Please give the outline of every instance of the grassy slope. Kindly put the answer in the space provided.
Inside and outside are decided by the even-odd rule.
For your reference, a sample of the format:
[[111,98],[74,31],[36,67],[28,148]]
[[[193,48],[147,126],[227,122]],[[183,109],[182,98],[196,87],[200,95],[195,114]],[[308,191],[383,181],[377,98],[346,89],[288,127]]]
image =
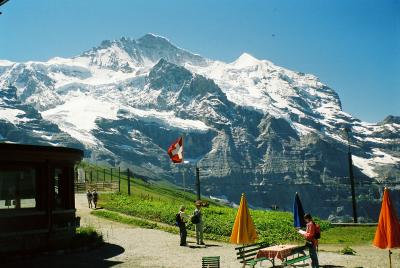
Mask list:
[[[180,205],[186,205],[188,214],[191,214],[194,209],[193,201],[197,198],[193,193],[185,192],[181,189],[166,182],[148,182],[135,178],[131,179],[131,196],[126,195],[127,191],[127,179],[123,173],[121,176],[121,194],[102,194],[100,198],[100,205],[108,210],[141,218],[142,220],[121,216],[120,214],[96,211],[94,214],[99,216],[126,223],[148,228],[157,228],[172,232],[176,232],[174,226],[175,216]],[[283,243],[288,241],[301,243],[303,240],[295,231],[292,226],[292,214],[287,212],[266,211],[256,210],[250,210],[259,235],[259,240],[274,243]],[[227,241],[229,238],[237,210],[233,208],[227,207],[209,200],[210,204],[209,208],[204,208],[203,212],[205,224],[204,229],[207,239],[213,239]],[[375,231],[375,227],[333,227],[328,223],[322,220],[321,224],[322,232],[321,244],[332,244],[349,245],[371,243]],[[92,165],[93,173],[97,175],[95,170],[100,169],[100,178],[103,179],[102,169]],[[106,181],[110,181],[111,177],[108,170],[106,177]],[[189,230],[194,230],[193,226],[189,222],[188,226]],[[153,222],[163,223],[165,225],[158,225]],[[114,180],[118,176],[114,172]]]

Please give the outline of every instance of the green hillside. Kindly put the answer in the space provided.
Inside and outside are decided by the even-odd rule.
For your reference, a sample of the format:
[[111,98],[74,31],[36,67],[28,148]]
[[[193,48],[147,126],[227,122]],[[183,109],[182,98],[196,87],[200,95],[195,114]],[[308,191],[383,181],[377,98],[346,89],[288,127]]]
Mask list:
[[[128,189],[127,176],[126,172],[121,172],[121,193],[102,193],[100,197],[99,206],[105,209],[93,211],[95,215],[126,223],[148,228],[157,228],[176,233],[179,229],[174,226],[176,213],[181,205],[186,205],[188,215],[194,212],[196,195],[167,182],[161,181],[144,180],[136,177],[131,179],[131,196],[127,195]],[[260,241],[265,241],[270,243],[303,242],[303,238],[299,235],[293,227],[293,215],[289,212],[256,210],[249,210],[256,226]],[[209,207],[203,208],[205,238],[228,242],[235,218],[237,209],[216,202],[206,198],[201,198],[209,203]],[[364,234],[360,236],[349,236],[346,227],[337,227],[333,228],[329,222],[316,219],[321,225],[322,234],[321,243],[352,244],[368,243],[372,240],[375,229],[370,227],[356,227],[358,232],[349,232]],[[95,174],[98,169],[102,177],[104,168],[83,163],[84,169],[92,169]],[[111,179],[110,173],[106,173],[106,182]],[[194,231],[194,226],[189,222],[188,229]],[[119,181],[115,173],[113,179]],[[346,234],[346,239],[342,239],[342,234]]]

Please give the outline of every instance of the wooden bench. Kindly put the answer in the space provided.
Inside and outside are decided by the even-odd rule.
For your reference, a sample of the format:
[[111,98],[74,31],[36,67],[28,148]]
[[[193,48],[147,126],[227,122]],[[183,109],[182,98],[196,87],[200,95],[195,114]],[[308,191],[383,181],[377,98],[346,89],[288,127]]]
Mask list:
[[211,256],[209,257],[202,257],[202,268],[220,268],[220,256]]
[[303,246],[296,249],[292,254],[293,255],[297,254],[297,257],[292,258],[288,259],[286,258],[282,263],[282,265],[283,267],[295,264],[295,263],[303,261],[303,262],[308,259],[310,259],[310,256],[305,253],[305,251],[307,248],[307,246]]
[[266,260],[270,261],[274,266],[274,261],[268,258],[263,257],[261,258],[255,258],[259,249],[265,248],[269,246],[270,245],[264,242],[253,244],[252,244],[235,248],[237,251],[236,256],[237,254],[237,258],[243,265],[244,268],[247,264],[247,266],[254,267],[258,262],[262,262],[262,261]]

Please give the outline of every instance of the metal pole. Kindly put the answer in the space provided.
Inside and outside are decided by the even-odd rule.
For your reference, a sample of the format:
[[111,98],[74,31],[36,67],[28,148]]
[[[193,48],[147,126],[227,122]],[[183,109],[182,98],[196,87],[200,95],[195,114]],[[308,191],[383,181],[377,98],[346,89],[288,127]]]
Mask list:
[[354,176],[353,172],[352,157],[351,151],[350,140],[349,128],[346,128],[347,137],[348,141],[348,157],[349,175],[351,187],[352,202],[353,218],[353,222],[356,223],[358,222],[357,217],[356,205],[355,188]]
[[127,171],[127,175],[128,185],[128,195],[131,195],[130,186],[130,171],[128,167]]
[[113,178],[112,168],[110,168],[111,178],[110,177],[110,182],[112,182]]
[[353,172],[352,163],[352,156],[350,151],[348,154],[349,168],[349,172],[351,187],[352,201],[353,215],[353,219],[354,223],[357,223],[357,217],[356,204],[355,189],[355,185]]
[[97,176],[96,177],[98,183],[99,180],[99,172],[98,168],[96,168],[96,172]]
[[200,195],[200,184],[199,173],[199,169],[196,165],[196,180],[197,196],[197,200],[201,200]]
[[106,174],[106,169],[103,169],[103,180],[105,183],[106,178],[105,180]]

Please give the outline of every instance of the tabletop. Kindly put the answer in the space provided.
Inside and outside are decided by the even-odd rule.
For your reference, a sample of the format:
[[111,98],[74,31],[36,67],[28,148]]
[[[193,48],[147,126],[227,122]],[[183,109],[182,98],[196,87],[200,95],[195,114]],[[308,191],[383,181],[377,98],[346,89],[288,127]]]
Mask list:
[[276,245],[261,249],[257,252],[256,258],[266,257],[267,258],[277,258],[281,260],[283,260],[287,257],[293,254],[294,250],[302,246],[296,245]]

